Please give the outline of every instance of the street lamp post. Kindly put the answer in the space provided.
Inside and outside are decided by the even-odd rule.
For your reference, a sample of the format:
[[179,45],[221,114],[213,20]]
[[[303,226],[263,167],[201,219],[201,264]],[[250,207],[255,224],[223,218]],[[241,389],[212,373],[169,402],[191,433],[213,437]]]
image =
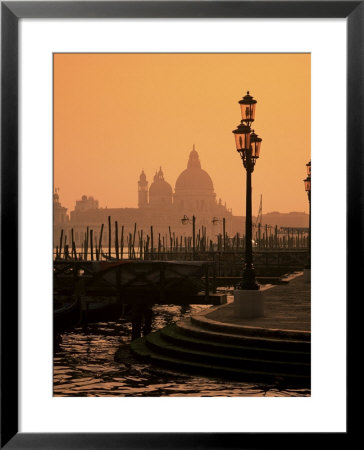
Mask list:
[[[225,252],[226,246],[226,223],[225,216],[222,220],[223,225],[222,228],[223,245],[223,249]],[[221,220],[213,216],[212,223],[214,226],[218,223],[222,221]]]
[[311,256],[310,258],[311,252],[311,161],[310,161],[306,164],[307,170],[307,175],[306,179],[302,180],[304,181],[305,191],[307,192],[309,203],[309,230],[308,239],[309,257],[309,261],[307,269],[311,269]]
[[240,155],[247,173],[246,184],[246,228],[245,237],[246,241],[245,250],[245,262],[242,280],[237,289],[246,290],[259,290],[259,286],[256,281],[255,275],[255,271],[253,263],[252,240],[252,195],[251,176],[254,170],[256,161],[259,157],[262,139],[257,136],[254,131],[251,131],[251,124],[254,120],[255,116],[255,109],[257,101],[248,92],[239,102],[241,109],[242,119],[240,124],[233,132],[235,136],[236,149]]
[[[225,216],[222,221],[223,224],[222,229],[223,245],[223,249],[225,252],[226,248],[226,221]],[[220,222],[221,222],[221,220],[215,217],[213,217],[212,222],[213,225],[215,225]]]
[[212,220],[213,221],[211,221],[214,226],[218,223],[220,222],[220,218],[219,220],[218,218],[214,216]]
[[[195,225],[196,219],[194,215],[192,216],[192,241],[193,259],[195,255]],[[185,214],[181,220],[181,221],[183,225],[187,225],[187,224],[191,223],[191,220]]]

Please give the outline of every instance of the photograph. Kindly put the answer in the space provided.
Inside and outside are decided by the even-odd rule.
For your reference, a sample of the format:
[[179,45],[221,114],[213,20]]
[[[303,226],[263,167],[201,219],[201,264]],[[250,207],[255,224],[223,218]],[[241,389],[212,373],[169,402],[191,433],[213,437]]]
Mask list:
[[[355,430],[350,420],[350,369],[351,335],[350,310],[363,267],[357,263],[363,240],[363,133],[364,1],[144,1],[1,1],[1,391],[0,447],[12,449],[175,449],[290,448],[321,440],[346,448]],[[316,174],[311,206],[311,163]]]
[[53,397],[311,397],[311,53],[53,53]]

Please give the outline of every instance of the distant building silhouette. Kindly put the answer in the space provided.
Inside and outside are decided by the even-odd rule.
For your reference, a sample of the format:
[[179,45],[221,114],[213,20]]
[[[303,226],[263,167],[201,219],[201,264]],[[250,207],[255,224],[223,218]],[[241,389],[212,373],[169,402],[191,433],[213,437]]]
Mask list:
[[83,195],[81,199],[76,201],[75,210],[75,211],[82,212],[89,210],[97,209],[99,206],[99,202],[96,200],[91,196],[87,197],[86,195]]
[[[103,245],[106,245],[108,238],[107,227],[109,215],[113,226],[116,220],[120,230],[124,225],[124,236],[134,231],[135,222],[139,231],[143,230],[144,235],[150,233],[150,227],[153,226],[154,237],[169,236],[169,231],[177,236],[192,236],[191,225],[183,225],[181,220],[185,215],[192,220],[192,216],[196,216],[196,234],[204,227],[209,238],[215,241],[217,235],[222,233],[222,219],[226,220],[226,231],[230,236],[237,233],[244,235],[245,218],[241,216],[233,216],[231,211],[221,200],[217,201],[212,179],[206,171],[202,169],[198,153],[194,146],[189,155],[186,169],[181,172],[176,181],[174,192],[171,185],[166,181],[161,167],[156,172],[148,190],[147,176],[143,169],[137,182],[138,190],[138,208],[100,208],[97,200],[90,196],[83,195],[81,199],[76,201],[75,209],[71,213],[68,221],[67,209],[62,207],[59,201],[58,193],[55,193],[54,208],[54,245],[58,245],[61,228],[69,236],[73,227],[75,240],[78,247],[84,240],[86,228],[93,229],[95,240],[99,239],[100,228],[104,223]],[[292,213],[288,214],[270,213],[263,216],[263,222],[274,226],[308,227],[308,215],[304,213]]]
[[141,208],[146,207],[148,204],[148,183],[146,179],[146,176],[143,169],[138,182],[138,207]]
[[54,225],[57,227],[62,226],[60,227],[67,225],[69,222],[69,218],[67,214],[67,208],[63,207],[62,206],[59,200],[59,193],[58,195],[59,190],[57,187],[53,195],[53,209]]

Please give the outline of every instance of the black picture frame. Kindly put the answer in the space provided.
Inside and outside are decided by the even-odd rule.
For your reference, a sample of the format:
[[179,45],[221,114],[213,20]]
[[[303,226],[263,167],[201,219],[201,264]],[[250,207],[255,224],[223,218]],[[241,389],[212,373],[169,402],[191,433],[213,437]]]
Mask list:
[[[1,245],[1,448],[18,449],[158,449],[212,448],[217,449],[244,448],[269,448],[278,443],[282,447],[307,444],[312,437],[310,433],[88,433],[18,433],[18,427],[18,281],[18,247],[13,243],[18,243],[18,27],[20,18],[239,18],[346,18],[347,22],[347,234],[347,310],[349,319],[349,300],[360,301],[355,289],[363,273],[363,182],[364,66],[364,1],[327,1],[113,1],[54,1],[1,1]],[[350,401],[347,406],[347,433],[329,433],[338,445],[345,445],[352,434]],[[325,433],[314,433],[315,444],[324,441],[327,447],[329,436]],[[348,357],[347,374],[350,375],[350,362],[353,347],[348,333],[347,353]],[[332,95],[342,95],[339,91]],[[348,390],[348,400],[352,396]]]

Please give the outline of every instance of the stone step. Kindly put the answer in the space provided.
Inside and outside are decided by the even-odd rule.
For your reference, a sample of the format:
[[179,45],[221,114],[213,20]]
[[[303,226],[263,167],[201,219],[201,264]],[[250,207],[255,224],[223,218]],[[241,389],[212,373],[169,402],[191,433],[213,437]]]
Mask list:
[[195,349],[206,352],[234,356],[244,356],[244,357],[270,360],[277,361],[286,361],[310,363],[311,356],[309,352],[294,351],[281,349],[258,347],[250,344],[249,340],[243,340],[239,339],[236,344],[227,342],[220,342],[213,336],[209,333],[205,333],[196,337],[190,336],[175,325],[171,325],[161,329],[161,334],[164,339],[170,343],[190,349]]
[[173,344],[166,340],[160,332],[155,332],[146,336],[146,343],[149,348],[156,353],[174,358],[188,361],[234,368],[277,374],[285,373],[290,374],[310,375],[310,363],[286,361],[280,361],[268,359],[260,359],[257,357],[248,357],[244,355],[235,356],[212,352],[203,351],[196,348],[188,348]]
[[190,319],[186,319],[181,321],[177,322],[178,331],[188,336],[203,340],[231,345],[237,345],[257,348],[272,349],[285,351],[300,352],[308,355],[310,354],[311,346],[310,342],[306,341],[294,340],[285,338],[267,337],[263,332],[263,336],[256,334],[236,334],[229,328],[225,329],[222,327],[204,327],[199,325],[203,322]]
[[265,371],[255,370],[251,370],[244,368],[229,367],[216,364],[217,363],[209,364],[199,361],[191,361],[165,355],[161,354],[155,352],[147,346],[145,337],[132,341],[131,350],[134,355],[143,361],[154,364],[181,372],[187,372],[215,377],[222,377],[226,379],[232,379],[240,381],[280,383],[284,385],[305,387],[310,388],[310,377],[302,374],[277,373],[273,373]]
[[233,323],[220,322],[208,318],[205,313],[195,315],[190,318],[192,323],[202,328],[214,331],[238,335],[250,336],[254,337],[275,339],[311,343],[311,334],[309,331],[287,330],[247,326],[238,325]]

